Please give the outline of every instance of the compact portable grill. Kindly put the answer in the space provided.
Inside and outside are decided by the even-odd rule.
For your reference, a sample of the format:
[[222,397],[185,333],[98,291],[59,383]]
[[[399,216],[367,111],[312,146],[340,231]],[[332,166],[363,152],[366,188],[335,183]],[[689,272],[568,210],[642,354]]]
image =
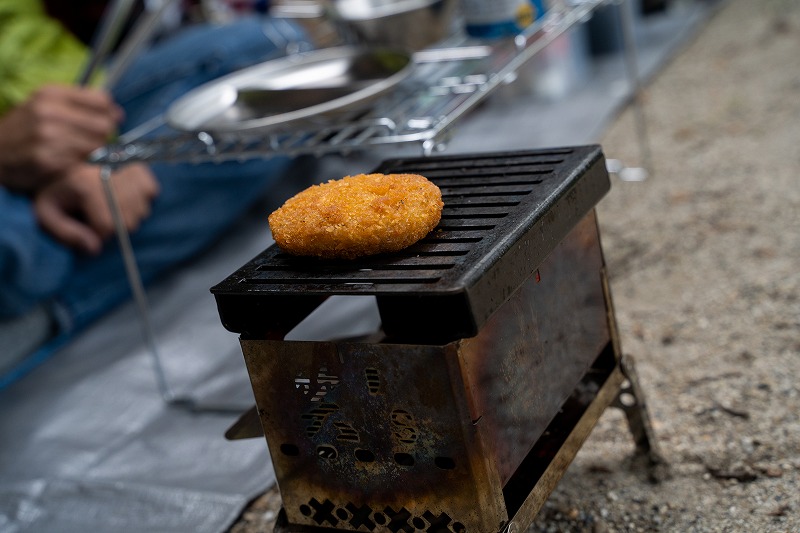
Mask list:
[[[422,173],[441,188],[445,205],[440,225],[423,240],[399,253],[343,262],[288,256],[273,245],[212,289],[224,327],[241,335],[240,340],[257,405],[229,430],[229,439],[265,434],[283,504],[276,531],[330,530],[401,533],[477,533],[519,530],[531,522],[606,407],[624,407],[638,450],[657,462],[648,420],[636,379],[621,355],[594,208],[610,186],[601,148],[587,146],[536,151],[394,160],[382,164],[379,173]],[[382,328],[367,337],[323,341],[285,340],[286,335],[332,294],[376,297]]]

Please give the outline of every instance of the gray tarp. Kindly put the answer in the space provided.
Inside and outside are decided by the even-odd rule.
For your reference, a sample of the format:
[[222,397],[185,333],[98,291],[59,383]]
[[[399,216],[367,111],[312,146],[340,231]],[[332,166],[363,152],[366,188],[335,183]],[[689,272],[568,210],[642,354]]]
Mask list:
[[[222,436],[236,415],[194,414],[165,404],[157,392],[149,354],[145,349],[133,306],[128,305],[111,314],[26,377],[0,393],[0,531],[198,531],[219,532],[232,522],[248,500],[274,481],[263,439],[227,443]],[[253,403],[236,336],[223,330],[209,288],[265,246],[267,232],[262,226],[262,239],[246,239],[244,233],[223,245],[226,261],[208,259],[149,292],[159,348],[171,383],[178,392],[188,391],[202,399],[240,405],[244,409]]]
[[[208,254],[148,290],[149,309],[155,329],[158,350],[171,386],[178,397],[188,393],[202,405],[239,407],[234,414],[197,413],[165,404],[159,394],[151,362],[132,303],[111,313],[23,379],[0,392],[0,531],[4,532],[219,532],[230,526],[248,502],[275,482],[265,440],[258,439],[230,442],[223,438],[225,430],[254,403],[237,336],[223,329],[210,289],[272,243],[265,218],[276,202],[272,200],[256,210]],[[373,331],[378,322],[374,301],[343,299],[325,304],[337,306],[337,313],[316,313],[293,334],[311,339]],[[272,198],[283,199],[317,172],[315,162],[305,166],[301,160],[293,171],[301,177],[276,189]],[[319,179],[353,171],[333,157]],[[351,160],[347,165],[370,170],[378,163],[376,159]]]

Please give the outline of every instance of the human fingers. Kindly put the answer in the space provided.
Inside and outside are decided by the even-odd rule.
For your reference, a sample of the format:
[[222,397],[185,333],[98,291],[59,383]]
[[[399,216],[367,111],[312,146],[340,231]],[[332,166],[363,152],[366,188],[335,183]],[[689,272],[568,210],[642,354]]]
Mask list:
[[39,89],[37,93],[46,99],[59,100],[69,104],[69,105],[86,113],[94,115],[108,115],[114,122],[119,123],[124,117],[124,112],[122,108],[115,103],[110,93],[101,89],[82,87],[59,85],[47,85]]
[[40,89],[32,96],[28,104],[31,124],[34,140],[37,145],[64,155],[84,159],[92,151],[106,143],[110,136],[116,131],[121,113],[108,95],[96,92],[90,95],[72,89],[55,86],[51,86]]
[[100,173],[100,168],[94,165],[84,164],[72,170],[68,179],[77,197],[77,210],[92,230],[103,240],[113,235],[115,228],[109,200],[105,192]]
[[61,183],[56,183],[44,189],[34,200],[34,208],[37,219],[41,227],[60,242],[70,247],[84,251],[91,254],[95,254],[99,252],[102,246],[102,241],[99,235],[89,226],[73,216],[75,197],[67,190],[63,188]]
[[151,214],[151,204],[160,191],[159,185],[155,177],[146,165],[139,163],[123,166],[112,178],[115,194],[125,226],[130,231],[137,229],[143,220]]
[[[103,242],[114,234],[115,226],[109,201],[104,189],[99,166],[84,164],[70,170],[64,178],[44,188],[35,198],[35,207],[38,220],[43,227],[60,241],[70,246],[92,253],[99,252]],[[125,227],[130,231],[135,230],[150,213],[152,201],[159,192],[158,183],[150,170],[142,163],[126,166],[112,178],[113,193]]]
[[[111,182],[113,197],[125,228],[129,231],[135,231],[150,214],[152,202],[159,192],[159,186],[153,174],[146,165],[138,163],[124,166],[112,176]],[[112,236],[115,230],[115,224],[108,198],[101,180],[99,167],[87,165],[75,173],[73,179],[80,183],[75,187],[79,189],[80,209],[91,228],[103,239]]]
[[47,87],[40,90],[22,104],[14,108],[0,119],[0,177],[4,184],[23,190],[33,190],[62,177],[66,169],[84,162],[91,152],[106,143],[116,126],[113,113],[88,113],[70,102],[70,98],[64,94],[66,90],[58,87]]

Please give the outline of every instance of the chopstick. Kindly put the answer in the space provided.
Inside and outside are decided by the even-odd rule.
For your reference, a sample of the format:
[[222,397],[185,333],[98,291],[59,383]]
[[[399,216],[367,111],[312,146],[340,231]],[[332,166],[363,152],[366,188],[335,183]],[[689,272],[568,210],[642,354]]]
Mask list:
[[135,0],[113,0],[104,13],[99,27],[94,37],[89,59],[76,82],[81,86],[86,86],[89,82],[99,66],[105,61],[112,49],[114,44],[121,34],[124,27],[129,18]]
[[161,0],[160,5],[155,9],[147,9],[143,15],[112,59],[107,71],[104,83],[107,88],[112,88],[153,34],[167,9],[173,4],[176,0]]

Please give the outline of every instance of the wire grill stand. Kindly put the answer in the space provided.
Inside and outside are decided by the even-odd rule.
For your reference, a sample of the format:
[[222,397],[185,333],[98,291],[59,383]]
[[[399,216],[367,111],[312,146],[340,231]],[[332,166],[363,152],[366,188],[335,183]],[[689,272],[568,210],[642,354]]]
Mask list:
[[[336,123],[325,123],[314,129],[222,134],[173,132],[163,135],[164,118],[159,116],[122,135],[118,143],[96,150],[91,161],[102,166],[102,180],[114,221],[128,280],[136,305],[141,327],[151,359],[159,392],[166,404],[203,412],[240,413],[242,406],[204,406],[191,397],[175,396],[170,386],[159,353],[145,294],[128,233],[123,223],[110,179],[112,169],[134,161],[190,162],[195,163],[233,161],[278,156],[320,155],[350,152],[380,145],[419,144],[425,156],[442,149],[452,126],[498,87],[515,79],[517,70],[557,38],[575,25],[588,19],[594,10],[606,4],[622,4],[621,15],[622,34],[626,57],[626,72],[633,94],[642,163],[649,164],[649,148],[641,106],[641,81],[638,73],[632,20],[624,6],[629,0],[570,0],[563,8],[551,10],[541,19],[513,38],[493,44],[486,54],[465,54],[466,58],[444,54],[438,59],[434,51],[416,64],[415,73],[393,93],[380,101],[368,111],[337,118]],[[637,176],[647,175],[647,168],[638,170]],[[622,177],[624,168],[611,169]],[[470,42],[462,41],[460,46],[471,46]]]
[[[159,117],[122,136],[120,142],[98,150],[93,157],[94,162],[116,166],[132,161],[217,162],[277,156],[322,155],[330,153],[347,153],[378,145],[419,144],[425,156],[442,148],[453,124],[484,100],[495,88],[516,78],[517,70],[555,39],[578,23],[589,18],[593,10],[605,4],[618,3],[611,0],[573,0],[568,7],[550,11],[542,18],[514,38],[476,47],[486,49],[488,53],[475,55],[465,54],[466,58],[444,53],[438,59],[434,48],[416,62],[415,72],[390,95],[385,97],[365,112],[337,117],[334,121],[321,122],[318,127],[250,132],[198,133],[177,132],[167,127],[167,133],[163,133],[164,118]],[[626,62],[629,79],[637,91],[639,82],[634,60]],[[623,34],[630,57],[635,58],[632,29],[628,28]],[[475,44],[460,37],[456,47],[469,47]],[[622,16],[623,27],[632,26],[632,19]]]

